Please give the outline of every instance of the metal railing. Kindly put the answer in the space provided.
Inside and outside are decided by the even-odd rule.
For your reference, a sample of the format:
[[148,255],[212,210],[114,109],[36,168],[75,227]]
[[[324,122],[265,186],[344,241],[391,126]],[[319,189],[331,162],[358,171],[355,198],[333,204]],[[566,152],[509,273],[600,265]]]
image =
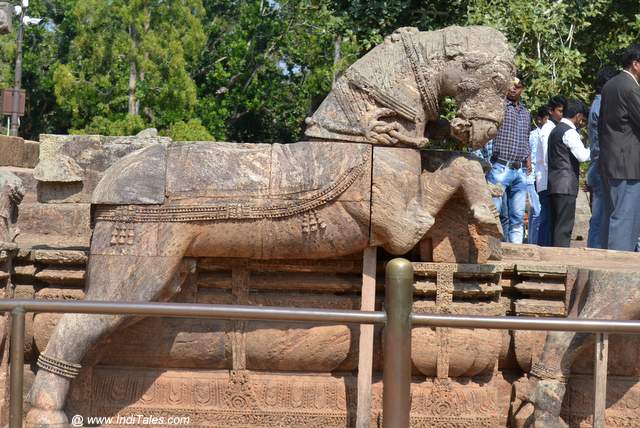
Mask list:
[[594,428],[604,427],[604,397],[606,385],[606,350],[608,333],[639,334],[640,330],[640,321],[619,321],[549,318],[464,316],[416,314],[411,313],[412,302],[413,268],[409,260],[395,259],[387,263],[385,287],[385,311],[330,310],[297,308],[173,303],[137,303],[86,301],[0,300],[0,312],[11,312],[10,369],[10,428],[22,428],[25,312],[114,314],[159,317],[175,317],[220,319],[355,324],[385,324],[383,379],[383,428],[409,428],[411,369],[411,327],[416,326],[486,329],[566,331],[596,333],[598,337],[595,368],[596,390],[595,395]]

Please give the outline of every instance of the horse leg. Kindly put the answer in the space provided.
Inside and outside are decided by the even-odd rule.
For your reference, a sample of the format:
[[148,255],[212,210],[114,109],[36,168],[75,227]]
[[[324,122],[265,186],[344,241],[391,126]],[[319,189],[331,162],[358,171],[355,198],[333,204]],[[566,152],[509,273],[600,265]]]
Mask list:
[[458,190],[462,189],[464,197],[468,204],[475,220],[491,234],[502,235],[498,212],[497,212],[480,163],[463,157],[457,157],[450,164],[428,175],[424,181],[423,187],[427,210],[434,218],[444,206]]
[[[526,409],[520,419],[533,410],[533,414],[527,418],[526,426],[555,428],[568,426],[560,419],[561,406],[566,390],[566,382],[575,359],[588,346],[593,343],[594,337],[592,333],[552,332],[547,335],[540,362],[534,365],[530,374],[533,379],[533,390],[529,399],[533,406]],[[572,307],[572,312],[582,319],[629,319],[638,317],[638,310],[631,305],[625,305],[624,302],[636,301],[640,296],[640,281],[627,273],[593,271],[588,273],[587,288],[583,291],[584,305],[578,312]],[[580,305],[581,301],[576,301],[573,305]]]
[[[163,234],[163,248],[152,255],[148,254],[149,248],[123,247],[117,246],[111,251],[101,251],[100,226],[96,225],[87,274],[87,285],[86,300],[145,302],[155,300],[168,300],[180,289],[180,284],[176,274],[184,253],[190,241],[179,237],[178,230]],[[32,406],[26,418],[27,425],[33,427],[65,427],[69,425],[63,409],[71,381],[78,373],[81,361],[89,349],[120,326],[129,316],[117,315],[65,314],[58,323],[44,351],[38,361],[39,369],[29,395],[29,400]]]

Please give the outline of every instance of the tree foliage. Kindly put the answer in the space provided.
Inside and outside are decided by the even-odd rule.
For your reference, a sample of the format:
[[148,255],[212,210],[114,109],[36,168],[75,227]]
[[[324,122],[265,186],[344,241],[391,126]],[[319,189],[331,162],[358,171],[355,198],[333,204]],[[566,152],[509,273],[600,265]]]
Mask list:
[[[451,25],[491,25],[504,32],[517,50],[517,63],[529,80],[524,101],[533,109],[544,103],[551,96],[559,93],[589,101],[593,94],[591,83],[599,67],[616,63],[622,50],[640,39],[640,9],[636,0],[434,0],[428,1],[370,0],[106,0],[31,0],[30,15],[48,17],[47,24],[26,30],[23,84],[29,92],[28,111],[20,130],[32,138],[43,132],[78,132],[129,134],[149,126],[180,139],[206,139],[257,142],[290,142],[301,138],[304,118],[314,111],[342,71],[399,26],[415,26],[424,31]],[[0,36],[0,86],[6,87],[12,84],[15,35]]]

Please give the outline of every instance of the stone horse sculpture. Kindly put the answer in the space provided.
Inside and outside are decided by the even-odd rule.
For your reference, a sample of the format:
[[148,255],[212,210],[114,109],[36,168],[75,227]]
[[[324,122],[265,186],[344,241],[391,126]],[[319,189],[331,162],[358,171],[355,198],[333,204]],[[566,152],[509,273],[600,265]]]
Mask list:
[[[306,136],[313,141],[284,145],[209,143],[158,144],[128,155],[107,171],[93,194],[94,227],[87,276],[86,300],[145,301],[170,299],[181,287],[176,275],[183,256],[230,257],[271,259],[335,257],[359,252],[370,246],[382,246],[392,254],[404,254],[414,247],[434,223],[434,217],[454,193],[462,191],[478,225],[488,233],[500,234],[499,222],[479,163],[460,158],[432,174],[422,170],[420,148],[427,143],[428,123],[438,117],[440,98],[454,96],[458,104],[458,114],[451,124],[451,133],[461,141],[479,148],[496,134],[504,113],[504,98],[514,74],[513,51],[500,31],[482,27],[453,27],[431,33],[409,28],[400,29],[350,67],[312,117],[308,118]],[[67,314],[61,319],[38,363],[40,368],[30,393],[31,408],[26,421],[32,426],[62,426],[68,422],[63,410],[71,379],[78,374],[81,362],[88,349],[123,323],[125,316]]]

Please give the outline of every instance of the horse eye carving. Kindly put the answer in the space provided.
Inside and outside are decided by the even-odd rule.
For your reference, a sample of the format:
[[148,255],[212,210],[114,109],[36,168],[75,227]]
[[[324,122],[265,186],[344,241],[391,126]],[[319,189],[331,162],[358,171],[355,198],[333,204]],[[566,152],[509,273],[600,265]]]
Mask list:
[[493,84],[495,85],[496,89],[497,89],[502,92],[506,92],[508,90],[507,85],[507,80],[503,74],[499,73],[495,73],[492,77]]

